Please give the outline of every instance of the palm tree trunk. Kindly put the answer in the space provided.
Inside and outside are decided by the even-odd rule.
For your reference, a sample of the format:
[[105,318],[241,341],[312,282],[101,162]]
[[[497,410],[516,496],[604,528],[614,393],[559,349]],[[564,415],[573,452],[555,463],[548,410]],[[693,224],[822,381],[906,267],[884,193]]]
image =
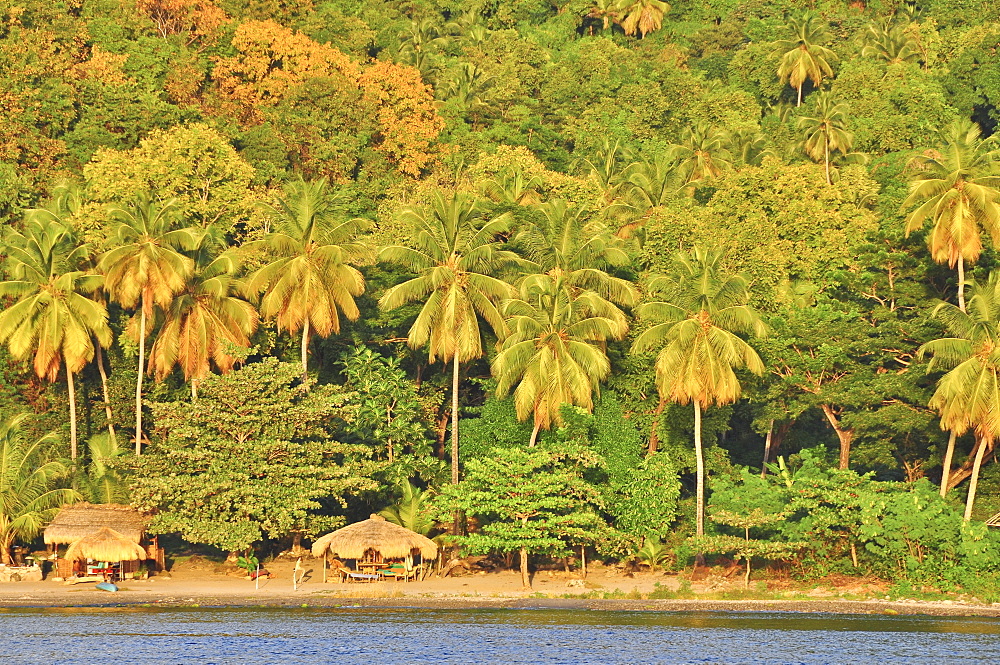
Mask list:
[[308,342],[309,338],[309,330],[310,330],[308,317],[306,317],[304,322],[303,329],[301,347],[301,358],[303,381],[307,381],[308,377],[307,370]]
[[959,281],[958,288],[958,306],[962,312],[966,312],[966,306],[964,294],[965,280],[964,259],[960,254],[957,261],[958,281]]
[[74,462],[77,457],[77,417],[76,410],[75,387],[73,373],[67,368],[67,382],[69,402],[71,442],[71,458]]
[[984,439],[979,440],[972,472],[963,521],[967,522],[971,519],[978,483],[978,479],[985,450],[991,445],[991,441]]
[[951,471],[951,467],[956,443],[956,432],[952,430],[949,436],[949,440],[944,459],[940,491],[940,496],[944,498],[947,494]]
[[197,380],[192,378],[190,384],[191,390],[192,402],[197,401],[198,397],[197,384]]
[[522,584],[525,589],[531,589],[528,566],[528,553],[526,547],[520,547],[520,567],[522,580]]
[[540,429],[540,422],[536,418],[534,425],[531,436],[529,442],[529,447],[535,447],[539,433]]
[[825,169],[827,184],[832,186],[832,182],[830,172],[830,164],[829,141],[827,137],[824,142],[824,147]]
[[135,423],[135,449],[136,455],[141,455],[142,423],[142,392],[144,368],[146,321],[146,298],[143,294],[141,305],[139,340],[139,360],[135,399],[136,404]]
[[452,392],[452,416],[451,439],[451,460],[452,484],[459,484],[459,372],[460,366],[458,349],[456,348],[453,363]]
[[766,436],[762,467],[761,478],[766,478],[767,472],[767,465],[770,460],[771,449],[774,426],[774,419],[771,419],[769,425],[769,429]]
[[800,107],[802,102],[802,90],[803,84],[798,85],[798,92],[797,107]]
[[116,436],[113,421],[113,414],[110,399],[107,374],[103,364],[103,355],[101,345],[97,344],[95,349],[96,353],[96,361],[102,384],[102,392],[109,434],[112,440],[116,440]]
[[694,432],[696,459],[696,536],[704,536],[704,476],[705,472],[704,465],[704,458],[702,444],[701,419],[701,409],[699,400],[694,400],[695,421],[694,422]]

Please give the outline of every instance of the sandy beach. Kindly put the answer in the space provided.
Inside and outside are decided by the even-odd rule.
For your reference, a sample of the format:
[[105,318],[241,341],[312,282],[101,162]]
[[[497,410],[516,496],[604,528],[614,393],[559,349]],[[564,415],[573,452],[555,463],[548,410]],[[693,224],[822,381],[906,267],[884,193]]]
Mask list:
[[[798,586],[785,592],[787,599],[773,597],[782,593],[770,592],[770,599],[754,599],[741,591],[742,581],[715,576],[692,584],[683,576],[653,572],[624,575],[615,569],[596,567],[585,581],[561,571],[538,571],[533,578],[533,590],[522,589],[518,572],[506,571],[440,578],[433,576],[421,582],[323,583],[319,560],[303,560],[304,580],[295,590],[292,583],[293,560],[284,559],[267,564],[274,577],[261,580],[258,589],[254,581],[224,574],[209,560],[193,560],[175,566],[171,572],[142,581],[124,581],[116,594],[97,590],[92,583],[69,585],[49,580],[38,582],[13,582],[0,585],[0,609],[12,608],[243,607],[337,607],[352,606],[419,607],[432,609],[531,608],[644,611],[760,611],[823,612],[855,614],[963,616],[1000,617],[1000,604],[984,604],[971,599],[942,600],[892,599],[877,595],[878,587],[864,582],[841,588],[819,584],[809,587]],[[675,593],[684,588],[686,598],[648,599],[649,593]]]

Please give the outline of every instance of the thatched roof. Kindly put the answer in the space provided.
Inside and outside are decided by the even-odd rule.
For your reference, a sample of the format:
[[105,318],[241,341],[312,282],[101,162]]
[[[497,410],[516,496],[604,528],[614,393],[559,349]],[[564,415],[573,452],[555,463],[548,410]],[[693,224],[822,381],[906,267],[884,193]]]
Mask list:
[[134,543],[139,543],[151,518],[130,507],[116,504],[100,504],[78,503],[72,505],[64,506],[44,531],[44,543],[49,544],[63,544],[72,543],[96,532],[103,527],[108,527],[116,531]]
[[371,515],[370,519],[347,526],[318,538],[311,549],[314,556],[322,556],[327,550],[340,557],[350,559],[362,559],[368,550],[374,550],[388,558],[399,558],[407,556],[414,550],[418,550],[423,558],[433,558],[437,556],[437,545],[429,539],[408,529],[389,522],[377,515]]
[[147,558],[146,551],[139,545],[120,533],[108,527],[101,527],[99,530],[71,544],[65,555],[66,560],[87,559],[92,559],[100,561],[116,562],[130,560],[143,560]]

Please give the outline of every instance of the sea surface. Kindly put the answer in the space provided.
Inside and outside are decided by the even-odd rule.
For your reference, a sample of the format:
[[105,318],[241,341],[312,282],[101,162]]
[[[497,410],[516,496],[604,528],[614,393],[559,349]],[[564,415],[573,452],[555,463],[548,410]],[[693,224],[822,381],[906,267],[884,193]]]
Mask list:
[[962,617],[919,617],[784,613],[606,611],[594,610],[451,610],[360,608],[342,607],[290,609],[215,609],[103,608],[6,610],[0,613],[0,661],[5,665],[25,664],[276,663],[280,665],[330,663],[385,665],[392,663],[739,663],[1000,663],[1000,620]]

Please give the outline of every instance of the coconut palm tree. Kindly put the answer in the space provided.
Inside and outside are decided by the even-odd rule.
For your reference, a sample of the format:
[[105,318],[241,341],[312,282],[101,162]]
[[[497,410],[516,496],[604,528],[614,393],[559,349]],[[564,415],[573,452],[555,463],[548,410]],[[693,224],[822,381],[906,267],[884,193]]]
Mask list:
[[593,291],[581,291],[573,287],[565,275],[537,274],[528,276],[520,283],[520,297],[506,301],[502,308],[510,333],[504,340],[500,350],[491,363],[491,370],[498,383],[497,394],[502,397],[514,390],[515,407],[520,421],[533,416],[534,426],[528,446],[534,446],[540,430],[561,422],[559,411],[562,404],[571,404],[592,411],[594,392],[611,371],[605,345],[608,340],[623,339],[628,329],[627,320],[619,309]]
[[452,482],[459,482],[459,364],[482,356],[480,317],[502,338],[505,326],[499,307],[500,302],[515,295],[513,287],[501,278],[518,262],[518,256],[503,248],[497,237],[509,229],[509,218],[506,214],[482,220],[483,209],[475,197],[459,192],[446,195],[437,190],[428,206],[404,207],[399,216],[400,221],[413,226],[415,247],[393,246],[381,248],[378,260],[397,264],[417,273],[415,277],[388,289],[378,302],[383,310],[391,310],[409,303],[422,303],[420,310],[408,333],[407,342],[414,349],[427,346],[430,361],[452,362]]
[[238,360],[230,353],[237,348],[247,349],[250,345],[249,337],[257,328],[258,314],[251,304],[238,296],[244,292],[244,285],[234,277],[239,265],[233,255],[228,253],[213,257],[204,242],[194,256],[195,266],[187,285],[163,310],[163,322],[150,351],[149,368],[161,382],[178,364],[191,387],[192,399],[197,399],[197,383],[209,375],[212,365],[224,373],[232,369]]
[[[939,381],[929,403],[940,415],[942,428],[960,436],[971,428],[976,434],[976,449],[964,516],[966,522],[971,518],[982,460],[986,451],[992,448],[1000,432],[1000,273],[993,272],[985,284],[971,283],[967,312],[949,303],[939,303],[932,315],[942,321],[952,336],[931,341],[920,347],[919,354],[932,356],[928,372],[940,368],[949,370]],[[947,488],[949,468],[947,463],[942,484]]]
[[699,122],[688,127],[683,131],[680,143],[671,146],[670,153],[676,164],[675,169],[682,184],[686,186],[691,184],[713,179],[732,166],[731,140],[726,132],[704,122]]
[[833,72],[830,63],[836,59],[836,54],[821,44],[829,39],[828,25],[818,16],[810,11],[799,16],[791,18],[787,27],[790,37],[774,43],[773,56],[779,58],[777,74],[782,82],[786,82],[797,90],[797,106],[801,106],[805,80],[810,79],[817,88],[824,78],[832,76]]
[[619,0],[616,6],[618,13],[618,21],[627,35],[633,36],[640,33],[640,38],[644,37],[649,33],[661,28],[664,14],[670,10],[670,5],[662,0]]
[[721,405],[733,402],[741,395],[741,384],[734,370],[745,368],[758,375],[763,374],[764,366],[756,351],[738,335],[763,336],[767,329],[758,314],[746,304],[749,296],[747,281],[741,276],[728,276],[722,272],[720,252],[695,248],[691,254],[679,254],[677,260],[678,276],[653,278],[648,286],[650,294],[666,296],[663,300],[645,303],[638,310],[639,319],[653,323],[635,341],[632,348],[637,354],[659,348],[655,363],[656,382],[662,400],[683,404],[693,403],[695,415],[694,432],[697,476],[696,511],[697,535],[704,533],[704,459],[701,437],[701,409],[714,404]]
[[956,120],[943,130],[934,150],[927,150],[914,157],[911,163],[913,171],[909,194],[902,206],[903,210],[916,206],[907,216],[905,229],[907,236],[930,220],[933,226],[928,238],[928,245],[934,261],[958,268],[958,304],[960,309],[965,310],[964,286],[965,261],[975,262],[982,251],[981,232],[986,231],[996,246],[1000,239],[1000,148],[995,137],[982,138],[979,127],[969,120]]
[[142,389],[145,366],[145,341],[155,308],[167,306],[176,294],[184,288],[193,268],[193,261],[181,252],[197,246],[200,236],[196,230],[181,227],[176,200],[158,201],[148,193],[141,193],[129,205],[114,205],[109,210],[110,217],[118,222],[112,242],[112,248],[103,254],[99,262],[99,269],[105,274],[105,285],[112,298],[128,310],[138,307],[139,319],[138,330],[139,354],[135,401],[135,452],[141,455],[142,428]]
[[10,231],[6,239],[7,271],[11,279],[0,283],[0,295],[13,297],[17,300],[0,314],[0,343],[6,343],[14,360],[25,361],[33,355],[33,367],[37,376],[49,381],[56,380],[61,367],[65,366],[69,401],[72,460],[77,458],[77,422],[74,374],[79,373],[95,355],[94,339],[105,348],[111,344],[112,334],[108,324],[107,310],[103,304],[88,297],[101,286],[104,277],[79,269],[91,250],[88,245],[78,243],[71,229],[44,211],[28,211],[22,231]]
[[868,26],[865,36],[865,44],[862,50],[862,56],[883,60],[889,64],[895,64],[918,61],[920,57],[919,49],[914,39],[906,31],[906,27],[902,25],[894,25],[891,19]]
[[87,441],[89,461],[85,469],[78,469],[74,479],[74,486],[86,501],[97,504],[117,503],[126,505],[129,501],[129,493],[123,480],[108,464],[126,452],[120,449],[116,439],[108,434],[100,434],[92,437]]
[[603,223],[592,218],[589,206],[569,203],[561,199],[554,199],[535,207],[541,214],[523,227],[514,237],[513,242],[532,263],[530,270],[564,280],[565,286],[576,290],[590,290],[614,304],[630,307],[638,302],[639,293],[631,281],[610,275],[607,270],[627,265],[631,261],[620,242]]
[[367,220],[342,218],[338,211],[338,201],[329,191],[325,179],[308,182],[301,179],[287,184],[283,195],[274,206],[265,206],[265,211],[272,217],[273,229],[258,245],[268,252],[270,261],[253,275],[249,282],[249,292],[262,294],[259,311],[264,318],[276,320],[279,328],[294,334],[301,330],[301,360],[303,376],[307,373],[309,336],[314,332],[325,338],[341,330],[341,315],[354,322],[360,315],[355,299],[365,291],[364,277],[353,264],[370,261],[371,251],[358,235],[369,226]]
[[846,129],[848,109],[847,104],[836,101],[830,92],[822,92],[817,99],[815,114],[799,117],[796,128],[805,133],[803,145],[804,150],[809,157],[815,161],[824,161],[827,184],[832,184],[830,164],[832,152],[837,151],[843,154],[849,153],[853,145],[853,134]]
[[57,487],[57,483],[68,475],[68,468],[50,455],[57,438],[53,432],[33,442],[26,441],[21,426],[28,414],[21,414],[0,423],[0,560],[7,565],[12,564],[11,547],[16,538],[28,543],[36,537],[46,522],[50,521],[61,506],[78,500],[80,496],[75,490]]

